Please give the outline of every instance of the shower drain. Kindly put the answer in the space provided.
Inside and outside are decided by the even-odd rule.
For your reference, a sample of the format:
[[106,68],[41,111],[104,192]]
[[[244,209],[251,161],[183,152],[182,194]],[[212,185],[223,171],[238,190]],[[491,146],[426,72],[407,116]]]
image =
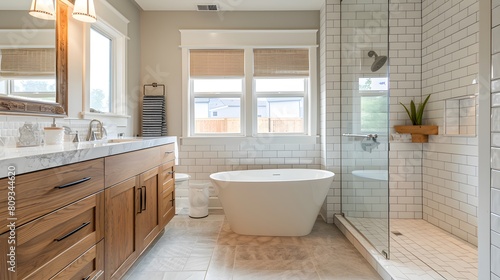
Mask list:
[[399,236],[403,235],[401,232],[397,231],[392,231],[393,234],[397,236]]

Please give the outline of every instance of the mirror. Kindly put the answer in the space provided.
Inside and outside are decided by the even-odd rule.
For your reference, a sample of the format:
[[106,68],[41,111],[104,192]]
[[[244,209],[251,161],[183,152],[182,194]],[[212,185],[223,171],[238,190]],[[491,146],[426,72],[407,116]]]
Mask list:
[[[57,0],[56,11],[56,22],[49,21],[44,24],[55,24],[55,30],[46,29],[26,29],[8,30],[3,32],[13,31],[5,37],[10,39],[11,45],[0,53],[0,67],[0,114],[38,115],[60,117],[67,116],[68,82],[67,58],[68,52],[68,6],[72,3],[65,1]],[[23,69],[22,71],[12,71],[9,75],[9,70],[3,69],[9,65],[9,55],[16,55],[21,53],[29,59],[22,59],[18,57],[10,60],[18,63],[10,69]],[[29,17],[28,13],[30,0],[26,6],[25,15]],[[24,18],[21,22],[31,21]],[[16,32],[25,36],[16,36]],[[7,20],[3,15],[1,20]],[[26,74],[20,74],[16,72],[21,72]],[[53,47],[49,46],[52,42]],[[36,77],[44,77],[39,79]]]

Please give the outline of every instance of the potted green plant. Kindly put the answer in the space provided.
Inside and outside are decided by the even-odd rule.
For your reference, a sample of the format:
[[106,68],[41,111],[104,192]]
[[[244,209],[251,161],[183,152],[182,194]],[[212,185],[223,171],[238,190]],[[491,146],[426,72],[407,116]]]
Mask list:
[[429,94],[425,100],[416,107],[414,100],[411,100],[409,108],[400,102],[406,111],[413,125],[409,126],[403,125],[398,126],[394,126],[396,132],[401,133],[411,133],[412,137],[412,142],[417,143],[423,143],[428,142],[428,135],[438,135],[438,127],[434,125],[422,125],[423,115],[425,107],[431,95]]

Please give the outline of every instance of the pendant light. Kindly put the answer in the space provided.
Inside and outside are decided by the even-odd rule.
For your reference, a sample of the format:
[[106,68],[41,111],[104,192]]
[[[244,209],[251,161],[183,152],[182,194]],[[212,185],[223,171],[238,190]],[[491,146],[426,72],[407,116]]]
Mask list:
[[29,13],[31,16],[42,19],[49,20],[55,20],[55,13],[54,4],[53,0],[32,0],[31,9],[30,7]]
[[76,0],[75,3],[73,11],[73,18],[80,21],[85,22],[90,22],[88,23],[96,22],[97,19],[93,0]]

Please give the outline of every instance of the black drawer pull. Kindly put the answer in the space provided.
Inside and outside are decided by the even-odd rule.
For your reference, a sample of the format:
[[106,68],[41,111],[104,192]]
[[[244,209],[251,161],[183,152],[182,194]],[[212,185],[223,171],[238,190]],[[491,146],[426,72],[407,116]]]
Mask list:
[[62,189],[73,186],[77,185],[90,180],[93,178],[91,177],[88,177],[81,179],[70,183],[59,186],[56,186],[55,189]]
[[176,172],[174,171],[169,171],[168,174],[170,175],[172,175]]
[[174,153],[174,151],[166,151],[165,153],[166,155]]
[[139,212],[138,210],[137,214],[142,213],[143,209],[143,188],[141,187],[142,188],[138,188],[139,194]]
[[62,237],[54,239],[54,241],[56,241],[58,242],[63,240],[74,234],[90,224],[90,222],[85,222],[87,223],[84,223],[80,226],[69,233],[65,235]]
[[142,186],[143,189],[144,187],[144,193],[143,193],[144,195],[143,200],[144,198],[143,207],[143,208],[141,212],[144,211],[146,211],[147,203],[147,191],[146,193],[147,189],[146,186]]

